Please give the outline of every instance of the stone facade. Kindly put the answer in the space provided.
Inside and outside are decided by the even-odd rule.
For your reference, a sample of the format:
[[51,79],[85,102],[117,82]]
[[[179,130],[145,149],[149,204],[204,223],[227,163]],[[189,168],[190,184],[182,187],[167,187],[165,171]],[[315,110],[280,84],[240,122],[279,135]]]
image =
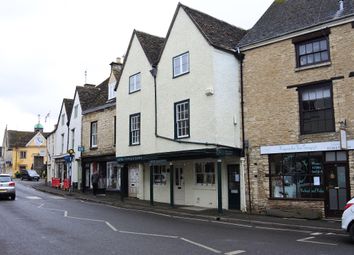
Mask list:
[[[109,155],[115,155],[114,134],[114,118],[116,113],[115,106],[101,110],[88,113],[83,115],[82,122],[82,144],[86,150],[82,153],[82,157],[87,157]],[[90,135],[91,123],[97,120],[97,148],[90,148]]]
[[[299,68],[296,67],[296,53],[292,38],[282,40],[260,47],[244,51],[245,56],[243,64],[244,94],[245,138],[248,142],[249,165],[251,189],[251,199],[252,207],[258,211],[265,212],[267,208],[288,207],[313,207],[323,211],[323,201],[310,201],[274,200],[270,199],[269,166],[268,155],[261,155],[260,146],[288,144],[299,144],[315,142],[339,141],[340,121],[346,121],[347,140],[354,139],[354,102],[353,98],[354,84],[349,74],[353,71],[354,55],[354,47],[353,42],[354,30],[351,23],[330,27],[329,42],[330,59],[328,63]],[[314,82],[324,80],[332,80],[333,103],[335,123],[335,132],[301,135],[300,130],[299,95],[296,85]],[[349,150],[349,177],[352,197],[354,194],[354,152]]]

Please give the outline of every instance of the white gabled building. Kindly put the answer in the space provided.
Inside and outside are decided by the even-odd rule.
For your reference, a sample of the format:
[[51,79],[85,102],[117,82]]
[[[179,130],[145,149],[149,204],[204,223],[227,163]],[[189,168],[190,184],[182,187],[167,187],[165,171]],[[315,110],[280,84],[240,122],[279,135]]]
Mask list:
[[117,89],[117,159],[122,168],[122,187],[127,186],[126,193],[130,196],[135,196],[141,199],[174,204],[197,206],[222,209],[245,209],[243,166],[240,159],[242,150],[241,123],[241,103],[240,66],[234,47],[245,34],[245,30],[238,28],[200,12],[179,4],[176,11],[165,40],[135,31],[130,43]]

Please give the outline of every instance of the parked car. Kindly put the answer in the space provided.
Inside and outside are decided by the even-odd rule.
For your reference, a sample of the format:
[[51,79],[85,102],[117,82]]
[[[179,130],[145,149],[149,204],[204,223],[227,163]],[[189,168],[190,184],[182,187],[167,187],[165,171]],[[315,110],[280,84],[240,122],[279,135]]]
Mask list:
[[0,196],[3,197],[10,198],[13,200],[15,200],[16,196],[15,182],[12,181],[11,175],[7,174],[0,174]]
[[33,181],[31,180],[39,181],[40,177],[36,171],[34,170],[21,170],[21,180],[26,180]]
[[342,229],[343,229],[351,234],[350,235],[353,242],[354,240],[354,198],[353,198],[349,201],[348,201],[344,209],[344,211],[342,217]]

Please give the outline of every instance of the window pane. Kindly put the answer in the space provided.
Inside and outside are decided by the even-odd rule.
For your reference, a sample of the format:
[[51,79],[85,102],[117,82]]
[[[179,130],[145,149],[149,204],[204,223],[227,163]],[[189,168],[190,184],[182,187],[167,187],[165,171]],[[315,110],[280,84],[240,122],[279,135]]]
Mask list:
[[307,64],[307,57],[305,56],[301,56],[300,59],[300,65],[302,66]]
[[337,153],[337,161],[346,161],[347,160],[347,156],[346,152],[342,151],[338,152]]
[[325,52],[321,52],[321,57],[322,61],[326,61],[329,60],[328,53],[326,50]]
[[325,40],[321,40],[320,43],[320,48],[323,52],[323,50],[327,50],[327,41]]
[[326,161],[335,161],[335,152],[326,152]]
[[314,53],[314,58],[315,62],[320,62],[321,60],[321,54],[320,53],[316,53],[315,55]]
[[312,53],[313,51],[312,47],[312,43],[308,43],[310,44],[306,44],[306,51],[307,55],[308,53]]
[[305,45],[300,45],[299,48],[299,53],[300,55],[304,55],[306,53],[306,49]]
[[314,42],[313,45],[313,50],[314,52],[318,52],[320,49],[320,44],[317,40],[317,42]]

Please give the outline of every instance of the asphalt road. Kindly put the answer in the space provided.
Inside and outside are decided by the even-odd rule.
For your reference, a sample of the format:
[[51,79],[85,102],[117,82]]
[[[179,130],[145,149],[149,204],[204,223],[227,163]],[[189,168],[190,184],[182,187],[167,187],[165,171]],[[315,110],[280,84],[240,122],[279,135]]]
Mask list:
[[208,221],[167,216],[162,214],[117,208],[105,205],[86,202],[74,199],[60,197],[34,190],[30,186],[30,182],[16,181],[17,195],[16,201],[0,200],[0,255],[6,255],[10,254],[33,255],[75,254],[82,255],[97,254],[101,255],[116,254],[159,254],[163,255],[170,254],[224,254],[228,255],[245,254],[270,254],[274,255],[307,254],[354,254],[354,246],[345,234],[323,233],[307,230],[294,230],[282,228],[270,228],[246,224],[232,224],[215,221]]

